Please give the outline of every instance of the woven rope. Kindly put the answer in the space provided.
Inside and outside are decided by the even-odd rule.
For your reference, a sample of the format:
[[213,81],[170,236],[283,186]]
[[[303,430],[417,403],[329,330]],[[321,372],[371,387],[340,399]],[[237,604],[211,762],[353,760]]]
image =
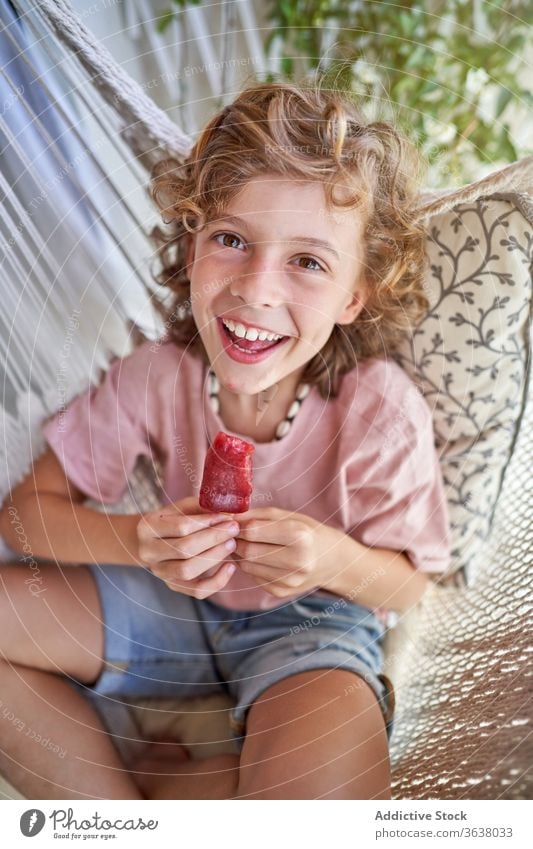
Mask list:
[[473,587],[463,589],[432,587],[420,605],[386,639],[387,672],[393,679],[396,692],[396,721],[391,742],[393,798],[531,798],[533,791],[533,737],[531,733],[531,708],[533,693],[533,622],[531,601],[533,597],[533,530],[531,515],[533,440],[533,398],[531,393],[498,503],[491,536],[485,548],[485,567]]
[[481,179],[458,189],[444,192],[424,193],[419,209],[419,219],[421,220],[452,209],[459,204],[477,200],[482,197],[499,193],[508,193],[522,195],[526,198],[533,193],[533,156],[529,156],[517,162],[493,172]]
[[114,59],[107,49],[95,39],[93,35],[75,14],[65,0],[39,0],[40,7],[54,27],[61,40],[71,49],[88,72],[94,85],[98,87],[104,98],[123,118],[128,128],[124,136],[136,154],[148,164],[161,155],[161,150],[183,156],[191,147],[191,140],[144,92],[140,85],[129,76]]

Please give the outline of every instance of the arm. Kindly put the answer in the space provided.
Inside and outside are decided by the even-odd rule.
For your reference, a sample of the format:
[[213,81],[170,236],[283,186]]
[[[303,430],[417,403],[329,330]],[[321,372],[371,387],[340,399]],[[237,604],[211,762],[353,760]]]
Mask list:
[[236,549],[240,569],[251,576],[274,596],[284,598],[299,593],[323,589],[368,607],[381,607],[404,611],[418,602],[431,582],[427,574],[415,568],[406,554],[390,549],[365,546],[340,530],[305,515],[270,507],[258,508],[235,516],[240,526]]
[[427,574],[415,569],[406,555],[400,552],[382,548],[369,548],[344,533],[334,549],[336,573],[332,581],[322,587],[350,601],[370,607],[378,607],[391,608],[402,613],[419,602],[431,582]]
[[69,563],[113,563],[127,565],[141,565],[138,555],[137,528],[142,514],[124,515],[107,515],[83,506],[85,495],[69,481],[53,452],[49,449],[34,464],[33,469],[24,481],[15,488],[5,500],[0,513],[0,532],[7,543],[13,550],[29,556]]

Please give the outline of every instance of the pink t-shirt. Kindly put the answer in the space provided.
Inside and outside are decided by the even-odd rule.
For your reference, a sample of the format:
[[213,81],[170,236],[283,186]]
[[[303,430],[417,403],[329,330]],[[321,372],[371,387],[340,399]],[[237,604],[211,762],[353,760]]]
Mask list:
[[[338,397],[325,401],[312,386],[285,438],[267,443],[257,443],[247,435],[237,434],[254,444],[252,508],[272,506],[308,515],[342,531],[365,545],[404,551],[416,569],[436,573],[448,568],[450,556],[448,515],[429,408],[410,379],[392,359],[368,359],[344,376]],[[208,398],[206,365],[187,351],[164,339],[145,342],[125,358],[114,360],[98,387],[90,387],[44,425],[44,434],[72,483],[88,496],[110,504],[122,498],[139,454],[159,458],[163,465],[164,504],[193,495],[198,498],[207,448],[219,430],[234,434],[213,410]],[[238,569],[224,589],[209,599],[231,609],[249,610],[266,609],[287,603],[258,586],[249,575]],[[385,610],[380,610],[381,619],[388,620]]]

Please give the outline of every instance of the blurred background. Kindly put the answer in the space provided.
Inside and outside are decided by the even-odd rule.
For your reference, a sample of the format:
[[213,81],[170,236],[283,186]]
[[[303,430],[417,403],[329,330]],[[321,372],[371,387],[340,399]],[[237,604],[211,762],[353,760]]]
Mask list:
[[370,113],[395,117],[421,147],[430,164],[427,184],[433,187],[455,187],[533,152],[533,92],[531,81],[533,58],[533,7],[530,0],[428,0],[424,2],[376,2],[369,0],[164,0],[73,0],[72,4],[85,23],[154,100],[193,137],[213,112],[230,100],[249,75],[258,74],[265,80],[274,72],[288,79],[325,71],[335,82],[360,94]]

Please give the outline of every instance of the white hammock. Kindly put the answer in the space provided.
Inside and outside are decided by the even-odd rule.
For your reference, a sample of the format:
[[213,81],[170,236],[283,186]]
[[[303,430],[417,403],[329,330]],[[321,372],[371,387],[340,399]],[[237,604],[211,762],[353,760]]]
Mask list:
[[[13,52],[0,74],[3,111],[0,117],[1,165],[0,235],[6,248],[2,260],[3,311],[0,337],[3,383],[0,499],[27,473],[30,462],[42,449],[41,420],[69,402],[114,356],[128,353],[141,334],[154,339],[162,331],[155,316],[150,317],[147,294],[152,285],[148,267],[154,251],[146,235],[156,217],[145,196],[146,167],[164,151],[181,158],[192,143],[98,45],[64,0],[16,1],[26,33],[4,3],[0,8],[4,19],[3,46]],[[394,798],[528,798],[532,792],[528,769],[533,755],[528,739],[531,624],[525,602],[531,597],[533,532],[527,496],[533,443],[531,400],[522,419],[484,555],[487,566],[472,586],[434,586],[421,603],[388,637],[386,672],[393,678],[398,698],[395,729],[391,745]],[[463,189],[426,195],[421,214],[430,216],[463,202],[499,193],[533,192],[532,158]],[[140,472],[134,484],[138,503],[152,499],[148,477]],[[51,82],[60,76],[44,73],[51,66],[62,71],[64,89],[56,90]],[[63,191],[50,194],[59,179]],[[171,705],[155,722],[173,713]]]

